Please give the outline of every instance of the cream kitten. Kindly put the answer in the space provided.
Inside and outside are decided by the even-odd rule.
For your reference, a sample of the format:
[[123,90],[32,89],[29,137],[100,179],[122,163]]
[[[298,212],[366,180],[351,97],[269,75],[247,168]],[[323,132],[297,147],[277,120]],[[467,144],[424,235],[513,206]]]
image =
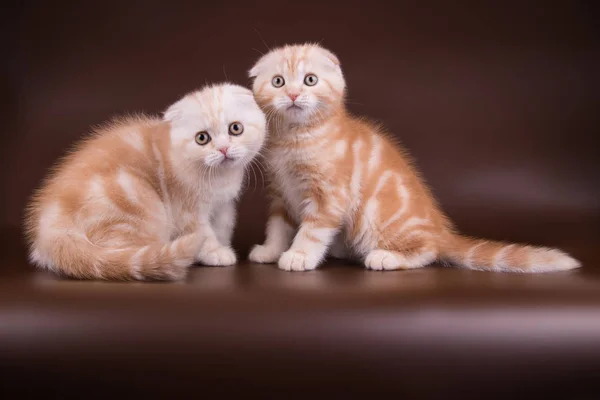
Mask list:
[[559,250],[490,241],[465,237],[456,232],[411,164],[404,151],[372,124],[350,115],[344,107],[345,83],[339,60],[333,53],[316,45],[301,45],[278,48],[263,56],[249,72],[254,79],[253,90],[258,103],[270,117],[269,161],[271,165],[271,207],[265,243],[252,249],[250,259],[257,262],[278,262],[281,269],[301,271],[315,269],[328,252],[337,257],[358,257],[369,269],[382,270],[419,268],[438,260],[451,262],[459,266],[472,269],[517,272],[540,272],[566,270],[578,267],[578,262]]
[[265,118],[249,90],[235,85],[223,84],[208,87],[185,96],[166,110],[163,120],[146,117],[127,118],[109,124],[84,141],[60,163],[35,196],[29,207],[26,222],[26,231],[31,247],[30,258],[36,265],[70,277],[85,279],[148,280],[175,280],[185,277],[189,265],[196,261],[209,265],[231,265],[237,261],[230,245],[236,217],[235,203],[239,195],[246,167],[261,149],[266,135]]

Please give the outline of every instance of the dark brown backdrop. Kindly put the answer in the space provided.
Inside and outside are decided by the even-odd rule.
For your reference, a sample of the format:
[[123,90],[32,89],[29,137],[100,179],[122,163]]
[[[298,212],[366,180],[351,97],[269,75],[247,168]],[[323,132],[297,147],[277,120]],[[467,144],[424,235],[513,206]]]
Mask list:
[[[0,12],[1,75],[0,188],[0,398],[18,398],[35,390],[108,399],[116,393],[171,398],[185,394],[260,390],[268,396],[318,397],[321,385],[340,398],[342,390],[370,395],[393,389],[397,398],[510,398],[531,388],[538,398],[598,398],[599,342],[598,242],[600,235],[598,124],[600,54],[593,1],[495,1],[414,1],[392,6],[376,0],[338,4],[324,1],[189,1],[107,1],[14,1]],[[443,206],[462,230],[475,235],[563,247],[585,263],[583,269],[571,273],[536,275],[498,274],[438,268],[382,274],[338,265],[305,274],[287,274],[272,266],[243,264],[234,268],[193,268],[185,284],[71,282],[27,268],[18,232],[25,201],[55,160],[90,127],[114,115],[134,111],[158,113],[184,93],[205,83],[226,79],[247,85],[246,71],[265,49],[257,29],[269,46],[306,41],[320,41],[340,56],[348,81],[351,110],[382,121],[412,152]],[[265,201],[260,186],[243,197],[235,246],[243,253],[264,235]],[[6,391],[15,390],[20,396],[1,396]]]
[[[307,41],[318,41],[338,54],[347,77],[351,110],[383,122],[409,149],[446,210],[464,231],[472,234],[574,248],[580,243],[599,239],[599,164],[596,144],[600,62],[594,22],[598,21],[590,2],[565,1],[537,6],[534,2],[414,2],[398,5],[375,1],[337,3],[320,1],[286,2],[279,1],[259,2],[240,1],[206,2],[139,1],[111,2],[21,2],[3,15],[5,103],[1,149],[2,227],[18,229],[26,199],[55,160],[90,127],[116,114],[132,111],[157,113],[186,92],[209,82],[228,80],[248,86],[247,70],[265,48],[258,31],[268,46]],[[260,181],[255,191],[253,182],[242,202],[236,246],[243,252],[262,239],[265,213]]]

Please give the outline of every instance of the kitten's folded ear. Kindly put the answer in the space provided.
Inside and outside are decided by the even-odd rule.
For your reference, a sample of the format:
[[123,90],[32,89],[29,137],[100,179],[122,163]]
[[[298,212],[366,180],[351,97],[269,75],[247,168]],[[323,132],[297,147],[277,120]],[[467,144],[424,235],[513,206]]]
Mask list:
[[330,51],[325,49],[321,48],[322,51],[325,56],[333,65],[338,67],[342,65],[341,64],[337,56]]
[[168,108],[163,114],[163,120],[166,121],[172,122],[180,118],[182,113],[182,104],[184,100],[182,99],[168,107]]
[[256,78],[260,73],[263,68],[263,66],[265,62],[265,57],[262,57],[262,58],[258,60],[256,64],[249,70],[248,74],[250,78]]
[[318,48],[321,53],[327,60],[330,64],[330,66],[337,70],[341,72],[341,64],[338,58],[335,54],[328,50],[321,47]]
[[274,60],[275,50],[272,51],[263,55],[254,65],[248,72],[249,77],[251,78],[255,78],[263,72],[268,64]]

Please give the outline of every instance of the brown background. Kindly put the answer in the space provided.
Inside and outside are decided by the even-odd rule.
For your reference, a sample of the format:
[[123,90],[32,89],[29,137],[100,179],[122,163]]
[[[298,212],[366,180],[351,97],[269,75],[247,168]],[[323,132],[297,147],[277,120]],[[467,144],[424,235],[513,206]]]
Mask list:
[[[600,61],[591,2],[564,1],[537,7],[534,2],[421,2],[401,5],[374,1],[337,4],[330,2],[215,2],[105,1],[101,2],[29,2],[4,15],[8,55],[4,55],[9,96],[1,147],[2,226],[19,227],[25,201],[55,160],[89,128],[117,114],[132,111],[158,113],[184,93],[209,82],[228,80],[248,86],[246,72],[265,48],[257,30],[269,47],[287,43],[318,41],[338,54],[348,81],[350,110],[380,121],[408,147],[446,210],[462,230],[477,235],[554,245],[599,239],[600,164],[597,147]],[[262,239],[265,207],[260,183],[253,182],[241,205],[241,217],[236,243],[242,251]]]
[[[2,125],[0,149],[0,227],[3,233],[0,272],[0,371],[1,389],[99,393],[164,394],[259,389],[269,396],[298,393],[301,388],[312,398],[319,386],[371,395],[392,388],[399,397],[464,398],[510,398],[528,388],[540,398],[575,398],[576,393],[599,394],[600,342],[599,310],[600,166],[597,142],[600,100],[598,15],[592,1],[490,1],[340,2],[312,1],[226,2],[124,1],[16,2],[2,10]],[[18,228],[26,200],[53,162],[91,127],[117,114],[135,111],[158,113],[189,90],[224,78],[248,86],[247,70],[266,48],[257,31],[269,47],[293,42],[318,41],[338,54],[348,81],[350,110],[383,122],[410,150],[446,211],[467,234],[562,247],[584,262],[583,269],[569,273],[534,275],[497,274],[437,268],[383,274],[335,265],[305,274],[287,274],[271,266],[243,265],[233,268],[194,268],[184,285],[128,284],[65,281],[27,269]],[[242,203],[235,245],[242,255],[263,237],[266,204],[260,182],[252,181]]]

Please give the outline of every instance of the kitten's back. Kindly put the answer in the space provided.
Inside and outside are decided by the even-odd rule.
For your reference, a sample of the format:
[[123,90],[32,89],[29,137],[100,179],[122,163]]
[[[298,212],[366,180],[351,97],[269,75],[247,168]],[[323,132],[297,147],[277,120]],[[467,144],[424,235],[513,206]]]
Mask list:
[[157,146],[154,136],[168,135],[168,126],[159,119],[141,116],[116,119],[96,129],[93,134],[79,142],[56,166],[32,199],[26,212],[25,227],[26,236],[31,248],[30,259],[36,265],[71,277],[87,279],[152,279],[165,280],[178,279],[184,276],[187,265],[191,264],[199,242],[196,234],[182,236],[174,241],[166,243],[153,236],[152,219],[160,219],[162,204],[157,192],[161,190],[155,170]]

